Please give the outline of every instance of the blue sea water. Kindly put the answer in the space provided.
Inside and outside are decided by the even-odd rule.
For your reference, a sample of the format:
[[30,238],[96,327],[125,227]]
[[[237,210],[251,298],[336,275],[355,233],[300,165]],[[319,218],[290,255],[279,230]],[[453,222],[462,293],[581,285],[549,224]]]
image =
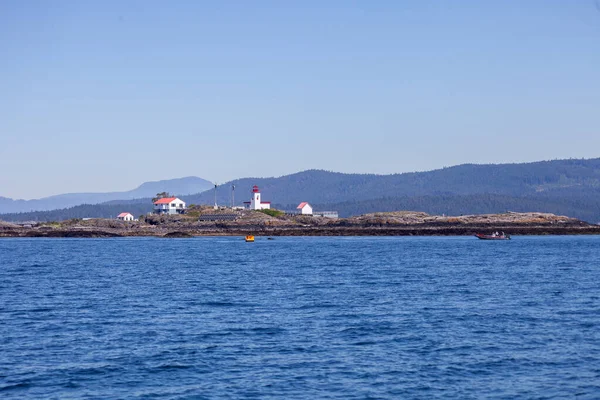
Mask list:
[[258,237],[256,243],[245,243],[242,238],[159,239],[155,238],[105,239],[0,239],[0,398],[88,398],[93,399],[148,398],[175,399],[250,398],[304,399],[517,398],[600,398],[600,236],[578,237],[515,237],[512,241],[488,242],[469,237],[385,238],[277,238],[271,241]]

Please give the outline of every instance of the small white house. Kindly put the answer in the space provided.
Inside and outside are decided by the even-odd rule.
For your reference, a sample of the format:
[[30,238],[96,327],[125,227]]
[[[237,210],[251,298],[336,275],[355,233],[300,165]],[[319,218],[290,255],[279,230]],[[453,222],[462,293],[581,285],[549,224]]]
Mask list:
[[313,213],[313,209],[311,205],[307,202],[301,202],[297,207],[298,212],[303,215],[312,215]]
[[253,187],[252,194],[252,198],[250,202],[244,202],[244,207],[247,209],[255,210],[270,209],[270,206],[271,202],[265,202],[261,201],[261,194],[259,190],[258,186],[254,185]]
[[126,221],[132,221],[134,220],[134,216],[131,213],[125,212],[121,213],[117,216],[118,221],[119,220]]
[[186,207],[186,203],[180,199],[175,197],[171,197],[167,198],[161,198],[154,202],[154,213],[159,214],[184,214]]

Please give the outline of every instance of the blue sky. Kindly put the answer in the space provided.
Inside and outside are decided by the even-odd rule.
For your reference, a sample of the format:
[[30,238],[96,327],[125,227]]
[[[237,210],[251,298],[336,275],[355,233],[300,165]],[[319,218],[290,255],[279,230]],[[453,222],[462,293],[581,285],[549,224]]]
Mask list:
[[389,173],[431,169],[463,163],[518,162],[546,159],[600,157],[600,6],[593,0],[451,1],[177,1],[12,1],[0,2],[0,168],[0,197],[31,198],[66,192],[127,190],[145,181],[195,175],[218,182],[246,176],[277,176],[312,168],[349,172]]

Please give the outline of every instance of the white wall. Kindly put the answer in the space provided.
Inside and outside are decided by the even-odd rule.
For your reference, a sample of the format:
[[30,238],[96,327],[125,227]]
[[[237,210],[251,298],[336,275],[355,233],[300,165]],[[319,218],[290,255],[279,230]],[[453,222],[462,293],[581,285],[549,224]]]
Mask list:
[[301,214],[306,215],[312,215],[313,213],[313,208],[308,204],[306,204],[301,210]]
[[183,201],[177,198],[176,199],[172,201],[169,205],[169,208],[174,209],[185,209],[186,203]]
[[258,191],[258,193],[253,193],[253,198],[252,196],[251,202],[250,209],[254,210],[258,210],[262,209],[261,206],[261,195]]
[[269,203],[265,204],[261,203],[261,196],[260,192],[254,193],[253,191],[253,195],[251,201],[251,202],[248,208],[252,210],[255,210],[270,209],[270,205]]

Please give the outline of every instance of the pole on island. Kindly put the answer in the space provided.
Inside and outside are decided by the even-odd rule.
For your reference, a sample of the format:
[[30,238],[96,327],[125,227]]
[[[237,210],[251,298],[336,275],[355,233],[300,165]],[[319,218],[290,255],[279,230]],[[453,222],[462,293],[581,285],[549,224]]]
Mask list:
[[231,195],[231,204],[232,210],[235,205],[235,185],[232,184],[231,186],[232,190]]
[[216,182],[214,185],[214,208],[215,210],[218,209],[217,200],[217,189],[218,185]]

